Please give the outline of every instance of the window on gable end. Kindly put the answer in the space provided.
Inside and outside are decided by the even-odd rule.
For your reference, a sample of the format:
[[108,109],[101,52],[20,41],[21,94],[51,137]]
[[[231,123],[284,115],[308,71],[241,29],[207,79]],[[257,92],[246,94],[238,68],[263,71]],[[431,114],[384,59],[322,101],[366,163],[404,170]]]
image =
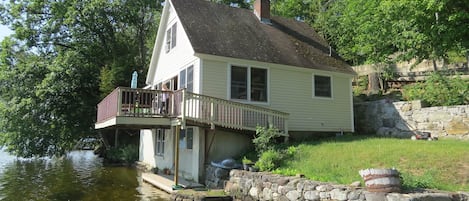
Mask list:
[[332,81],[330,76],[326,76],[314,75],[313,78],[313,96],[316,97],[328,98],[332,98]]
[[177,32],[177,23],[175,23],[167,30],[166,35],[166,41],[165,45],[166,53],[167,53],[176,46]]
[[171,32],[172,30],[171,37],[171,48],[174,48],[176,45],[177,27],[177,23],[175,23],[172,25]]

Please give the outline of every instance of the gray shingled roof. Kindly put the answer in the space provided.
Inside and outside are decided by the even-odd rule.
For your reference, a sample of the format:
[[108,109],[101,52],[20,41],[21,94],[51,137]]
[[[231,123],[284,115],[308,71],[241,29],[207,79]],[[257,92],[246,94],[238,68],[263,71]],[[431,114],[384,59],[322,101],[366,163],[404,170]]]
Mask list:
[[354,74],[352,68],[347,64],[334,52],[329,57],[329,46],[326,41],[322,38],[310,27],[305,23],[294,20],[273,16],[271,18],[272,24],[267,24],[261,23],[251,10],[231,7],[203,0],[171,0],[171,1],[196,53],[206,54],[265,62],[289,65],[322,70]]

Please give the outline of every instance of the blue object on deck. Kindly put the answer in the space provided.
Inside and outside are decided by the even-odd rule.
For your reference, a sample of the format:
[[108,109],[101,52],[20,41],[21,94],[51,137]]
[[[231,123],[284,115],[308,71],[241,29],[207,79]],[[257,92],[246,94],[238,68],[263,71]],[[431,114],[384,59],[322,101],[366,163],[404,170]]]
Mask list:
[[131,86],[131,88],[137,88],[137,83],[138,75],[137,71],[134,71],[132,75]]

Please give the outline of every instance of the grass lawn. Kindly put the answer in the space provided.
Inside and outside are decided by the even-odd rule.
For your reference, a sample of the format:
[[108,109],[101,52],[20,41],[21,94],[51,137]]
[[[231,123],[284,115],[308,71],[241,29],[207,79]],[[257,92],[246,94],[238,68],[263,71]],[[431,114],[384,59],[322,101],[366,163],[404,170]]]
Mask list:
[[284,160],[279,168],[273,172],[277,173],[291,175],[291,174],[302,173],[308,178],[313,180],[345,184],[349,184],[355,181],[359,181],[363,182],[358,173],[359,170],[369,168],[395,168],[399,170],[403,179],[404,188],[427,188],[454,191],[464,191],[469,192],[469,141],[448,140],[430,141],[413,141],[408,139],[375,138],[359,136],[343,136],[337,138],[318,141],[303,142],[297,145],[293,145],[296,149],[294,157]]

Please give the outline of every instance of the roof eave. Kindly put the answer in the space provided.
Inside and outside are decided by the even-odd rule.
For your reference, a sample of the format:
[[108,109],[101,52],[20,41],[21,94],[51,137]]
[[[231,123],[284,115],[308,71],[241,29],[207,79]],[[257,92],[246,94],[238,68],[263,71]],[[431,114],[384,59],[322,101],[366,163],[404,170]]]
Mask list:
[[199,58],[202,59],[214,60],[219,61],[224,61],[230,63],[231,61],[229,60],[232,60],[238,63],[257,63],[257,65],[265,66],[269,65],[284,66],[299,68],[307,70],[307,69],[312,70],[319,71],[336,73],[346,75],[349,77],[353,77],[357,76],[356,72],[352,70],[351,72],[336,71],[319,69],[312,68],[301,66],[277,63],[273,63],[262,61],[252,60],[240,58],[222,56],[204,53],[200,53],[196,52],[195,51],[194,56]]
[[162,46],[167,23],[169,16],[169,9],[172,5],[171,1],[166,1],[163,10],[157,33],[157,35],[153,49],[152,56],[150,62],[148,72],[147,70],[146,83],[148,85],[153,85],[154,76],[157,69],[157,65],[158,61]]

